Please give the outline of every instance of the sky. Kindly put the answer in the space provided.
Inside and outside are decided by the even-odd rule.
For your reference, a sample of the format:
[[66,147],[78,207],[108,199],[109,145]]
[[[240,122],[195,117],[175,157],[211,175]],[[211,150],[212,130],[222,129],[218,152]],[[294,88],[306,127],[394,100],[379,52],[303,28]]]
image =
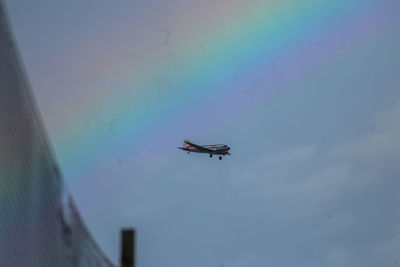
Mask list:
[[[94,0],[5,0],[18,46],[35,96],[69,192],[73,196],[90,231],[108,257],[117,263],[119,258],[119,231],[121,227],[135,227],[138,232],[137,266],[193,267],[198,266],[234,267],[293,266],[400,266],[400,166],[400,89],[400,15],[400,2],[396,0],[279,0],[167,0],[122,0],[118,1]],[[197,144],[223,143],[231,146],[231,155],[220,160],[201,154],[188,154],[177,149],[186,138]]]

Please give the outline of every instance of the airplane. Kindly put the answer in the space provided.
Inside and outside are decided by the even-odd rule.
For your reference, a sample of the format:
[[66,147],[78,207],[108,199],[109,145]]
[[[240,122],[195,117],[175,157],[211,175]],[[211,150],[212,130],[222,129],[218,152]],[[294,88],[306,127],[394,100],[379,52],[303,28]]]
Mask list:
[[219,155],[219,160],[222,160],[222,156],[229,155],[231,154],[227,151],[230,151],[230,147],[226,145],[221,144],[211,145],[199,145],[192,143],[187,139],[184,142],[183,147],[178,147],[178,148],[188,152],[188,154],[191,152],[200,153],[204,153],[209,154],[210,158],[214,155]]

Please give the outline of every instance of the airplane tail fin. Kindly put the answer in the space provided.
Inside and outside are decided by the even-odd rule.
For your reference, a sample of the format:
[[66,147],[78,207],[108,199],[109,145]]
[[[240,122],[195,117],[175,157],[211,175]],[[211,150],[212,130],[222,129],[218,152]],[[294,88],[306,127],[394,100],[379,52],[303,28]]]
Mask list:
[[190,146],[188,143],[189,141],[190,143],[189,139],[185,139],[182,146],[184,148],[186,148]]

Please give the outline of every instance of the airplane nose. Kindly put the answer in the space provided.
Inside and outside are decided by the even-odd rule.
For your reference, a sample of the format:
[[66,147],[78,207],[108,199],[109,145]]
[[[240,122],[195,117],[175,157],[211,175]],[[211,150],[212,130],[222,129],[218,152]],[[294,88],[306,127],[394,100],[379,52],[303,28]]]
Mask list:
[[230,150],[230,147],[228,145],[227,150]]

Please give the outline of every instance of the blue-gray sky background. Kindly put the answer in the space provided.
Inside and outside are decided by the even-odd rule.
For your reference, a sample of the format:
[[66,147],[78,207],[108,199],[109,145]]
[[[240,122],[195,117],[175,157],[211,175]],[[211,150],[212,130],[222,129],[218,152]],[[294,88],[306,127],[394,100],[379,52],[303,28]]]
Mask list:
[[[176,0],[118,1],[90,0],[50,1],[6,0],[12,26],[36,98],[68,187],[93,235],[105,252],[114,262],[118,262],[120,226],[135,226],[138,231],[138,267],[169,266],[173,267],[204,266],[260,267],[265,266],[400,266],[400,165],[400,52],[400,2],[396,0],[304,1],[223,0],[189,1]],[[224,143],[232,147],[232,156],[220,160],[203,155],[187,154],[176,149],[186,137],[199,144]]]

